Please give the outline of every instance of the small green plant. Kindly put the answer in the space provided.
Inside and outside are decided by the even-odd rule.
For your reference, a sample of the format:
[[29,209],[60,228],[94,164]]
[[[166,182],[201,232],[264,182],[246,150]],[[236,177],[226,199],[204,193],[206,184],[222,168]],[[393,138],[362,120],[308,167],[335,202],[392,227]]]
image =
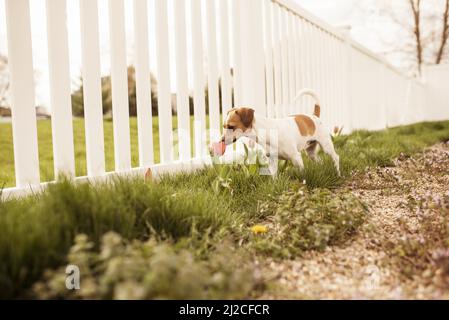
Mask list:
[[182,299],[237,299],[248,298],[260,281],[254,277],[250,263],[243,264],[242,252],[238,256],[230,249],[220,248],[215,252],[211,253],[207,261],[200,260],[187,249],[177,249],[168,242],[161,242],[152,238],[145,242],[135,240],[131,242],[124,240],[120,235],[110,232],[102,237],[100,252],[93,250],[95,244],[89,241],[87,235],[80,235],[76,236],[74,245],[70,250],[68,257],[68,264],[78,266],[80,271],[80,290],[67,290],[65,268],[46,271],[44,279],[33,286],[32,296],[41,299]]
[[233,170],[230,165],[215,165],[214,168],[217,174],[217,178],[212,182],[212,187],[215,193],[219,194],[225,191],[229,191],[229,192],[232,196],[234,189],[233,191],[232,184],[232,178],[230,178],[231,174]]
[[366,206],[350,193],[340,193],[334,194],[327,190],[317,189],[310,191],[305,188],[299,188],[298,190],[288,192],[275,199],[271,199],[260,206],[260,210],[271,226],[267,232],[260,236],[251,237],[252,244],[259,252],[280,257],[293,257],[305,250],[323,250],[327,245],[343,242],[356,232],[358,227],[364,222],[368,211]]
[[228,192],[232,195],[234,194],[233,179],[231,178],[238,173],[247,179],[249,179],[257,175],[261,175],[261,170],[268,167],[266,156],[264,155],[262,150],[255,148],[250,148],[245,144],[243,144],[245,153],[242,160],[227,164],[219,161],[216,157],[213,162],[213,168],[216,174],[216,178],[212,183],[212,187],[215,193],[218,194],[222,192]]

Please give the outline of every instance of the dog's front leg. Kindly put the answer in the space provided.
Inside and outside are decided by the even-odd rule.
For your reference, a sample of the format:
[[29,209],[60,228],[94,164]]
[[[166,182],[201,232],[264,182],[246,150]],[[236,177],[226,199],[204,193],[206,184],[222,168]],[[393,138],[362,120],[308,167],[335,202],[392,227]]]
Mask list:
[[297,153],[291,157],[291,160],[294,166],[299,169],[302,170],[304,169],[304,165],[302,157],[300,153]]

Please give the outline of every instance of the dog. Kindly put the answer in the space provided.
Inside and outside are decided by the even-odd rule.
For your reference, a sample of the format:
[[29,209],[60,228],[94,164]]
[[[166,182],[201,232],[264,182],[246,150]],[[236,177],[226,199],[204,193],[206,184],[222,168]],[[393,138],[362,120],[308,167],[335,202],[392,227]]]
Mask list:
[[[313,161],[320,161],[318,156],[319,146],[327,154],[331,156],[338,174],[340,175],[340,160],[338,155],[335,150],[331,135],[320,118],[321,112],[320,102],[316,93],[310,89],[302,89],[294,100],[295,102],[305,95],[311,96],[315,101],[315,107],[313,116],[301,114],[279,119],[272,119],[255,114],[255,110],[245,107],[234,108],[228,111],[223,127],[224,131],[221,141],[227,145],[233,144],[242,137],[246,137],[265,147],[265,150],[273,150],[272,147],[277,149],[279,159],[291,161],[296,168],[304,169],[303,159],[301,153],[304,149]],[[277,141],[271,141],[267,133],[275,129],[277,133]],[[267,157],[271,156],[267,153]]]

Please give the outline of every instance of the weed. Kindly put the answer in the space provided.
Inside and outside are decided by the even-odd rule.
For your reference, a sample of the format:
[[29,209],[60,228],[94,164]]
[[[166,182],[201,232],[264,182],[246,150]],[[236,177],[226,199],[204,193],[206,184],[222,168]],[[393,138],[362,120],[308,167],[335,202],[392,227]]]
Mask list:
[[359,226],[364,222],[368,209],[355,197],[348,193],[340,193],[334,194],[327,190],[317,189],[310,191],[304,188],[288,192],[275,199],[271,199],[263,204],[260,209],[270,222],[271,226],[270,231],[261,235],[257,235],[251,238],[254,247],[260,252],[279,257],[294,257],[303,251],[312,249],[321,250],[331,244],[335,244],[346,240],[350,235],[354,234]]

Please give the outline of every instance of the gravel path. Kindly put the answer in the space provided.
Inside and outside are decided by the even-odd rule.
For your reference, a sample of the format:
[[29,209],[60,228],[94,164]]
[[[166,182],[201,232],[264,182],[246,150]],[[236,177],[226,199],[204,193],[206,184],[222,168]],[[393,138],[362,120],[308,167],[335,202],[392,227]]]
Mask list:
[[422,271],[406,278],[399,265],[397,257],[393,250],[386,249],[385,243],[392,244],[398,243],[408,235],[415,235],[420,232],[419,225],[420,221],[415,210],[408,205],[408,199],[446,193],[449,189],[449,143],[437,145],[412,158],[401,157],[395,161],[395,166],[390,168],[379,168],[354,177],[345,187],[370,205],[370,215],[360,232],[343,247],[328,247],[325,252],[307,252],[301,257],[291,261],[268,261],[265,272],[277,281],[276,291],[262,298],[289,299],[449,299],[449,290],[443,290],[433,284]]

